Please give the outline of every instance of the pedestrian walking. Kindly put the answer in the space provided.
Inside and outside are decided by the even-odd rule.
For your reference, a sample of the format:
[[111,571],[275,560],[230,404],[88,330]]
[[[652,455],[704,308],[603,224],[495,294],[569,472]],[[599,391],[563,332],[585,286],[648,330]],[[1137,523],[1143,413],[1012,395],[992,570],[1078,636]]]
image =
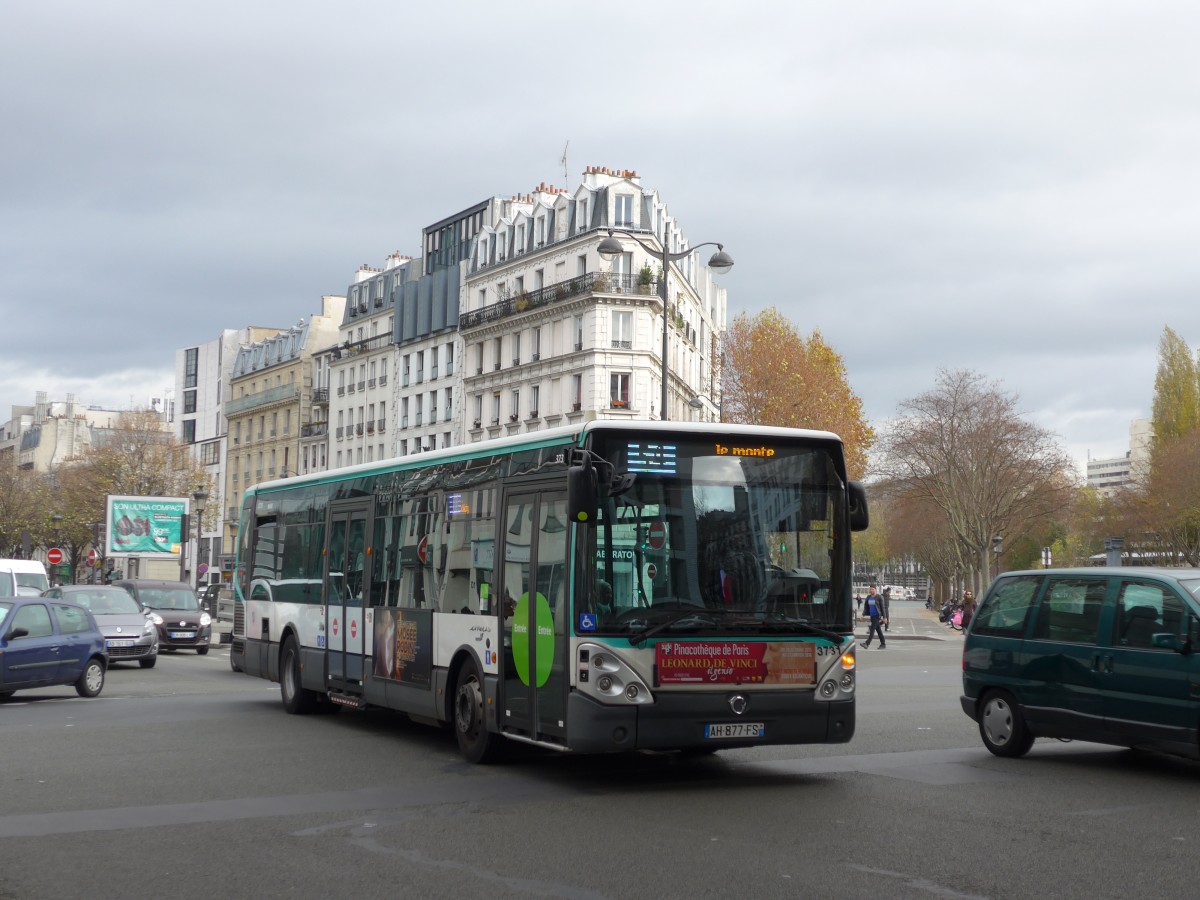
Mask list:
[[864,608],[869,618],[869,626],[866,640],[864,644],[864,649],[870,649],[873,636],[878,636],[879,642],[879,649],[886,649],[886,642],[881,624],[885,621],[885,612],[884,601],[877,593],[876,585],[871,585],[864,603]]

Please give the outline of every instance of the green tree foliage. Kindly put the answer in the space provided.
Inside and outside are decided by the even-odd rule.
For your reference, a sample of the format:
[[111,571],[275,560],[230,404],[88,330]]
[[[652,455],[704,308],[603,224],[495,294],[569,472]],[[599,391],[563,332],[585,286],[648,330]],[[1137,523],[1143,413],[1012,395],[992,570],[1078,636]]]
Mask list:
[[1160,340],[1158,369],[1156,373],[1152,417],[1156,444],[1176,438],[1192,435],[1200,424],[1200,384],[1196,362],[1191,350],[1183,339],[1170,328],[1166,327]]
[[51,526],[54,513],[51,481],[45,474],[12,466],[0,470],[0,558],[19,558],[23,556],[21,535],[28,530],[32,549],[48,547],[53,539]]
[[738,314],[724,337],[723,410],[724,421],[833,431],[844,441],[850,478],[861,478],[866,470],[868,453],[876,435],[864,417],[862,401],[851,389],[842,357],[826,343],[818,330],[807,338],[773,306],[756,315]]

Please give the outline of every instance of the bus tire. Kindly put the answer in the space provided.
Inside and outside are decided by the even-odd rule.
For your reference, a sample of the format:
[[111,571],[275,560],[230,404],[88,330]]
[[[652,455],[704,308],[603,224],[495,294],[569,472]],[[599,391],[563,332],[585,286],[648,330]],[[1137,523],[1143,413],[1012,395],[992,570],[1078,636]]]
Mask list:
[[1004,691],[994,690],[988,692],[983,698],[979,708],[979,731],[984,744],[990,752],[1000,757],[1016,758],[1028,753],[1034,742],[1034,736],[1029,730],[1012,696]]
[[280,685],[281,697],[285,710],[291,714],[308,714],[316,708],[317,699],[315,693],[302,687],[299,651],[295,636],[289,635],[284,642],[280,659]]
[[479,764],[497,761],[503,753],[505,739],[487,730],[484,711],[483,682],[477,665],[473,659],[467,659],[460,668],[457,675],[454,693],[453,720],[457,742],[461,752],[469,762]]

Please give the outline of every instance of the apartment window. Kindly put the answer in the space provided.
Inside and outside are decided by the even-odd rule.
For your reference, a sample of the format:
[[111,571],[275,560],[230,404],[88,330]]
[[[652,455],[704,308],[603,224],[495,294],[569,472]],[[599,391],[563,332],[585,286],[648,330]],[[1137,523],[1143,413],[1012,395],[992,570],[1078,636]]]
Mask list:
[[446,375],[452,375],[454,372],[454,343],[447,343],[445,346],[445,352],[444,356],[446,369]]
[[611,348],[616,349],[632,349],[632,339],[633,315],[632,311],[619,311],[613,310],[611,321]]
[[582,375],[576,374],[572,376],[572,389],[571,400],[574,411],[581,409],[582,387]]
[[195,414],[197,405],[197,390],[189,390],[184,392],[183,414]]
[[198,381],[198,348],[191,348],[185,351],[184,388],[196,388]]
[[577,231],[582,231],[586,230],[588,223],[588,199],[583,199],[578,202],[578,208]]
[[477,370],[476,374],[482,374],[484,369],[484,343],[479,341],[476,345],[477,366]]
[[184,443],[191,444],[195,442],[196,436],[196,423],[194,419],[191,419],[182,421],[182,439]]
[[537,416],[540,409],[540,385],[531,385],[530,404],[530,417]]
[[616,408],[629,408],[629,387],[630,373],[610,373],[610,404]]
[[425,355],[423,350],[416,353],[416,373],[415,380],[418,384],[424,382],[424,367]]
[[541,358],[542,331],[541,327],[535,327],[532,331],[532,360],[537,361]]
[[633,227],[633,196],[628,194],[618,194],[615,198],[615,204],[614,217],[615,225],[619,227]]
[[290,409],[285,411],[284,417],[283,434],[285,435],[289,435],[291,431],[291,412]]
[[502,350],[502,338],[495,338],[493,344],[493,358],[494,370],[501,370]]
[[438,349],[436,346],[430,349],[430,380],[434,379],[438,377]]
[[500,413],[501,397],[499,391],[493,393],[492,400],[492,415],[493,423],[499,424],[500,419]]
[[577,257],[577,276],[582,276],[587,274],[587,254],[582,254]]
[[452,388],[446,387],[443,392],[444,400],[444,417],[449,422],[452,417],[453,401]]
[[483,309],[487,304],[487,291],[485,287],[478,290],[478,308]]
[[575,335],[574,346],[576,351],[581,351],[583,348],[584,318],[581,314],[574,317],[574,337]]
[[278,424],[278,412],[272,414],[271,419],[270,436],[274,438],[277,434]]
[[521,332],[516,332],[512,338],[512,342],[513,365],[516,366],[520,365],[521,359]]
[[515,421],[519,418],[520,406],[520,392],[519,388],[513,388],[510,393],[510,421]]
[[474,397],[474,427],[479,427],[482,425],[483,411],[483,394],[479,394]]

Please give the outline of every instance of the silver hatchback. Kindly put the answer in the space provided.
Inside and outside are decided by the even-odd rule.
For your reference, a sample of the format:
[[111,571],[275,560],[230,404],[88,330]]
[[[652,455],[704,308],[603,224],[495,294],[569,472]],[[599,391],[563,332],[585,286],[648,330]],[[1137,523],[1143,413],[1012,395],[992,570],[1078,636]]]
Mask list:
[[91,613],[105,639],[109,664],[136,660],[143,669],[155,667],[159,650],[158,631],[148,612],[127,591],[116,587],[93,585],[64,585],[46,590],[42,596],[67,600],[87,608]]

